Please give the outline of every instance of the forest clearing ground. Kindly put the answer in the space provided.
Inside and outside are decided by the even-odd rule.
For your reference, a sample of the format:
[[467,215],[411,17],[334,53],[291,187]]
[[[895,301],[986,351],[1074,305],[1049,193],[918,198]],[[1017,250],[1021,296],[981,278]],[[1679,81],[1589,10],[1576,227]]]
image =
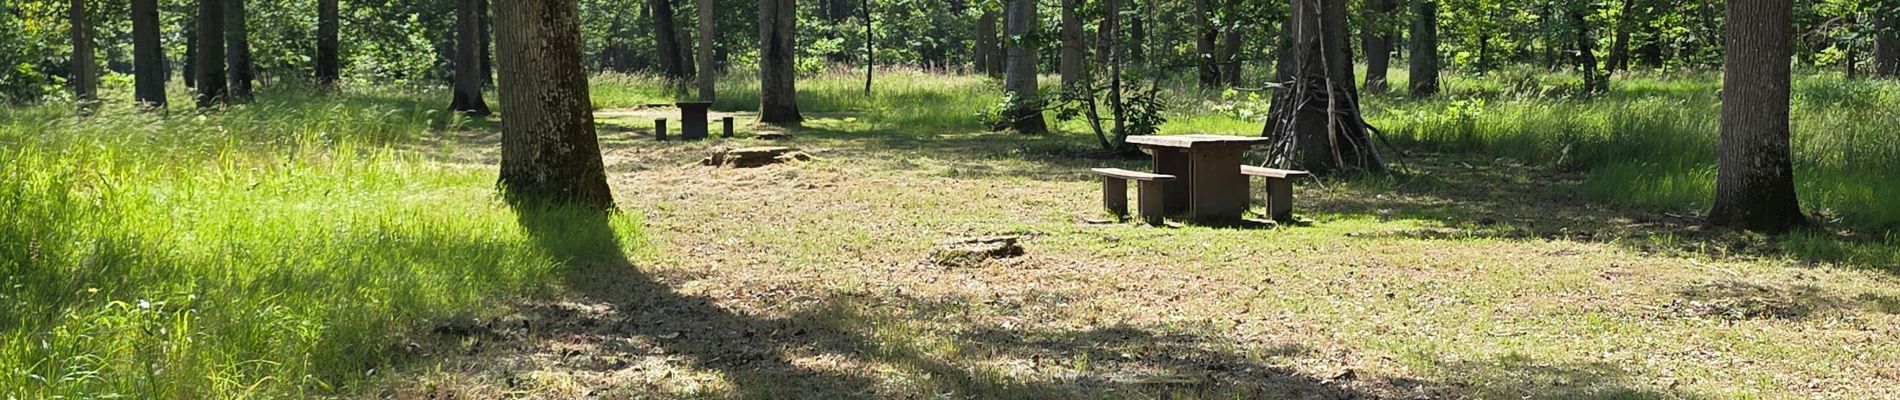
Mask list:
[[[1086,166],[1142,168],[1143,160],[1084,157],[1085,138],[987,133],[912,135],[897,127],[870,127],[848,114],[823,114],[790,131],[818,160],[752,169],[722,169],[691,164],[716,148],[752,145],[741,114],[741,138],[659,143],[647,135],[651,112],[618,110],[599,113],[605,162],[621,208],[645,220],[647,246],[637,252],[571,261],[566,294],[417,334],[426,353],[450,355],[365,395],[589,398],[704,397],[903,398],[929,397],[1476,398],[1889,398],[1900,391],[1900,268],[1801,258],[1775,251],[1771,239],[1700,231],[1694,217],[1626,211],[1573,199],[1577,177],[1508,162],[1439,155],[1409,157],[1412,173],[1398,180],[1303,182],[1296,194],[1296,213],[1311,223],[1269,230],[1086,223],[1101,216],[1098,186]],[[1027,255],[947,268],[925,259],[937,241],[981,235],[1022,235]],[[442,160],[488,169],[496,162],[495,133],[449,133]]]

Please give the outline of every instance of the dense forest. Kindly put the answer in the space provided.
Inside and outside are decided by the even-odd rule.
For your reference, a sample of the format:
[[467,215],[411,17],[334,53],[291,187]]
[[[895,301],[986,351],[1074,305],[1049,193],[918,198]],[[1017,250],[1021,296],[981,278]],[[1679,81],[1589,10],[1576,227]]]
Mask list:
[[[1720,68],[1723,53],[1721,1],[1453,0],[1400,4],[1399,0],[1354,0],[1348,5],[1351,42],[1368,65],[1404,67],[1390,60],[1412,58],[1420,32],[1434,37],[1441,68],[1479,74],[1527,65],[1547,69],[1574,68],[1588,59],[1590,76],[1630,70],[1688,70]],[[1038,71],[1064,71],[1064,48],[1074,48],[1080,57],[1103,56],[1106,5],[1116,4],[1127,17],[1121,34],[1129,73],[1168,79],[1192,79],[1206,87],[1256,87],[1271,81],[1276,51],[1282,49],[1288,2],[1235,0],[1109,1],[1042,1],[1030,39],[1038,49]],[[235,19],[225,25],[248,49],[251,78],[269,83],[309,81],[317,76],[326,56],[317,37],[326,20],[342,31],[334,56],[342,78],[362,84],[447,85],[454,69],[458,1],[227,1]],[[803,22],[796,37],[798,70],[809,75],[839,64],[902,65],[932,70],[1001,73],[997,57],[1005,1],[890,0],[816,0],[795,4]],[[135,69],[135,9],[145,2],[126,0],[9,2],[0,13],[0,55],[7,67],[0,76],[0,91],[13,103],[65,97],[76,66],[90,56],[102,72],[130,77]],[[699,2],[670,0],[585,0],[580,3],[584,60],[589,71],[689,76],[697,66]],[[1802,0],[1793,9],[1795,64],[1837,70],[1851,76],[1893,76],[1898,53],[1894,30],[1897,5],[1881,0]],[[711,39],[715,70],[747,69],[757,65],[757,3],[747,0],[716,0],[707,4],[718,22]],[[200,10],[197,1],[154,1],[163,68],[175,77],[191,70]],[[1436,29],[1420,31],[1421,13],[1430,13]],[[74,53],[75,37],[85,43],[91,54]],[[318,11],[324,6],[338,8],[328,21]],[[90,34],[74,36],[75,22]],[[493,21],[482,13],[484,33]],[[1384,80],[1379,67],[1368,79]]]

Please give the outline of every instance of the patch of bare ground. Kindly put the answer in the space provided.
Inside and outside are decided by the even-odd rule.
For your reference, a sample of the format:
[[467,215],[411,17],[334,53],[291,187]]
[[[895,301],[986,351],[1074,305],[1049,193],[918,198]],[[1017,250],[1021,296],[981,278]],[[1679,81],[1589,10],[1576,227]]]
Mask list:
[[[1139,167],[1141,160],[1057,155],[1051,148],[1089,145],[1001,134],[906,136],[901,132],[858,132],[818,118],[787,143],[815,154],[816,160],[740,169],[696,165],[711,149],[751,141],[655,142],[630,131],[602,130],[608,166],[621,209],[644,217],[646,243],[629,252],[606,238],[595,248],[572,251],[565,294],[413,336],[433,360],[367,395],[403,398],[1561,398],[1900,397],[1900,318],[1891,311],[1900,286],[1890,273],[1761,256],[1727,257],[1706,248],[1722,239],[1675,240],[1698,231],[1686,218],[1603,208],[1567,196],[1565,175],[1519,166],[1483,168],[1458,159],[1414,157],[1412,179],[1383,185],[1349,182],[1303,183],[1296,197],[1305,223],[1271,230],[1085,223],[1103,216],[1088,166]],[[947,265],[931,261],[932,247],[947,240],[998,235],[1018,237],[1022,255]],[[545,235],[613,235],[605,224],[544,230]]]

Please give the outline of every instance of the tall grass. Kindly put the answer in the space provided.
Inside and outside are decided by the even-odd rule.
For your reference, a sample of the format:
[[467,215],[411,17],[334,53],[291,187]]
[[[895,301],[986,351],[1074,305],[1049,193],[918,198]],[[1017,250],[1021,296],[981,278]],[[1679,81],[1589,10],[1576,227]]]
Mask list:
[[[442,165],[392,147],[459,124],[436,111],[435,94],[356,93],[326,97],[279,91],[260,96],[260,103],[202,115],[180,109],[164,114],[109,107],[89,117],[72,117],[64,103],[0,111],[0,282],[0,398],[272,398],[335,395],[408,359],[402,336],[446,316],[476,314],[502,300],[552,289],[559,261],[520,228],[515,213],[493,196],[493,170]],[[637,222],[617,216],[618,230],[634,241]]]

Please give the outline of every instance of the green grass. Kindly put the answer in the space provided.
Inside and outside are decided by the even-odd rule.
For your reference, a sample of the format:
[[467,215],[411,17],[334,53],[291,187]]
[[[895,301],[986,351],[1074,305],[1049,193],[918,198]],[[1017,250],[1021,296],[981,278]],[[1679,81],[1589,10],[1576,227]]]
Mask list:
[[[393,148],[460,125],[435,109],[436,93],[353,93],[320,98],[286,90],[263,93],[259,103],[203,115],[175,106],[169,116],[112,107],[88,117],[73,117],[59,105],[0,110],[0,237],[0,354],[1,398],[274,398],[336,395],[418,356],[405,350],[406,336],[447,315],[480,315],[512,298],[550,290],[559,262],[523,232],[513,211],[493,196],[494,171],[488,167],[444,164]],[[633,218],[617,217],[630,241],[639,231]]]
[[[1577,84],[1574,74],[1525,68],[1498,71],[1482,76],[1456,74],[1446,77],[1444,94],[1416,100],[1396,93],[1367,96],[1366,118],[1402,147],[1413,150],[1479,154],[1588,173],[1581,185],[1584,194],[1596,201],[1680,213],[1703,213],[1712,199],[1720,113],[1719,74],[1704,72],[1637,73],[1615,75],[1611,93],[1581,100],[1569,94]],[[1836,222],[1874,232],[1900,230],[1900,196],[1880,195],[1900,191],[1900,126],[1900,81],[1844,80],[1839,74],[1801,73],[1795,79],[1791,114],[1792,146],[1798,190],[1804,209],[1826,222]],[[1206,131],[1255,133],[1259,123],[1235,118],[1233,113],[1196,112],[1207,107],[1179,107],[1172,126],[1164,126],[1164,132]],[[1393,70],[1393,88],[1405,88],[1407,76],[1400,70]],[[1203,101],[1191,95],[1179,103]]]
[[[301,88],[275,87],[253,104],[201,115],[182,103],[163,114],[112,106],[81,118],[60,104],[0,109],[0,394],[0,398],[280,398],[352,396],[391,390],[419,398],[441,385],[488,398],[514,394],[516,379],[548,396],[653,396],[878,395],[1260,397],[1339,387],[1379,393],[1381,379],[1409,380],[1444,395],[1513,399],[1530,392],[1580,398],[1808,397],[1828,393],[1879,397],[1892,386],[1848,387],[1842,375],[1891,383],[1892,343],[1859,340],[1890,336],[1896,308],[1891,266],[1900,256],[1892,233],[1852,237],[1815,229],[1773,239],[1702,233],[1622,208],[1694,214],[1709,200],[1717,126],[1714,74],[1620,75],[1613,93],[1588,101],[1565,98],[1571,76],[1521,70],[1449,78],[1447,95],[1425,99],[1372,96],[1367,116],[1418,156],[1408,176],[1302,185],[1298,202],[1309,226],[1267,230],[1081,224],[1099,202],[1087,166],[1136,166],[1141,160],[1090,157],[1095,139],[1076,121],[1040,138],[983,132],[975,114],[1001,99],[994,79],[889,69],[878,77],[875,96],[862,96],[862,76],[840,70],[799,81],[807,124],[790,128],[820,160],[781,168],[679,172],[675,167],[735,141],[653,142],[626,130],[603,130],[618,195],[631,211],[610,218],[611,245],[634,251],[632,270],[612,256],[576,270],[572,259],[601,251],[584,214],[569,210],[521,215],[495,197],[492,123],[450,117],[440,90],[356,89],[326,97]],[[1900,147],[1898,85],[1805,74],[1796,85],[1794,148],[1804,204],[1844,229],[1890,230],[1900,218]],[[551,324],[516,350],[541,356],[538,344],[582,340],[650,372],[596,384],[593,373],[502,350],[465,356],[471,343],[430,332],[441,321],[525,311],[529,319],[550,300],[610,305],[626,313],[597,325]],[[967,268],[918,266],[936,239],[995,233],[1028,235],[1029,257]],[[1171,82],[1168,132],[1258,133],[1260,123],[1218,111],[1234,104]],[[593,80],[593,104],[604,109],[670,102],[682,95],[650,77],[614,74]],[[721,77],[716,110],[749,111],[758,99],[754,78]],[[732,366],[759,351],[791,360],[776,371]],[[1199,383],[1121,384],[1131,374]],[[1706,354],[1718,353],[1747,367],[1711,366]],[[108,92],[107,104],[129,103],[121,86]]]

